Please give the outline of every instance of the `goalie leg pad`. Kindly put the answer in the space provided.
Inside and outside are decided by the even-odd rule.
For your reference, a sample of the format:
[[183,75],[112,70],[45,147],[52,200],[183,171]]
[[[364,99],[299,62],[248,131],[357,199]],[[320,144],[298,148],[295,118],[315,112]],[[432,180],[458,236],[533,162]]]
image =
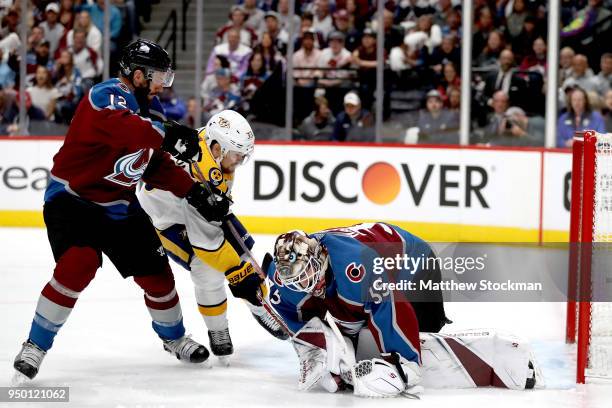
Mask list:
[[350,381],[350,371],[355,362],[355,353],[352,343],[348,338],[344,338],[342,342],[337,338],[329,327],[322,322],[319,318],[315,317],[308,322],[291,340],[298,355],[300,366],[300,372],[298,388],[303,391],[308,390],[320,385],[331,393],[338,390],[338,383],[331,374],[339,375],[345,381]]

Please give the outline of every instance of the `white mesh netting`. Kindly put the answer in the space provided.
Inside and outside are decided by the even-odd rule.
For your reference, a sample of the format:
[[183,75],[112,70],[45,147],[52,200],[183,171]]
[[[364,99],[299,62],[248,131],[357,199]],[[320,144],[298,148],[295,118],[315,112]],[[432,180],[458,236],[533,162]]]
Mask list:
[[609,302],[612,298],[612,260],[612,134],[597,134],[594,208],[593,221],[593,238],[594,244],[592,256],[592,288],[593,300],[591,314],[591,335],[586,374],[591,377],[612,378],[612,302]]

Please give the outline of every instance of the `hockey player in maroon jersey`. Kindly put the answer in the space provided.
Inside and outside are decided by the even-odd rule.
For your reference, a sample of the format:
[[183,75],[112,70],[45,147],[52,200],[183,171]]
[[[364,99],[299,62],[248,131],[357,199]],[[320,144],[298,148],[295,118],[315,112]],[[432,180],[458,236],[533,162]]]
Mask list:
[[[92,280],[102,263],[102,253],[106,254],[124,278],[131,277],[144,290],[144,300],[152,318],[153,329],[162,340],[164,349],[181,360],[200,364],[208,359],[209,353],[205,347],[185,335],[181,309],[173,278],[164,249],[149,219],[139,205],[135,196],[135,186],[141,178],[154,187],[170,191],[177,196],[183,197],[208,220],[219,221],[228,212],[229,200],[196,182],[181,168],[176,165],[171,157],[188,162],[200,159],[201,154],[196,131],[173,122],[159,122],[145,117],[140,107],[155,108],[147,102],[164,87],[171,86],[174,75],[168,53],[157,44],[146,40],[136,40],[122,51],[120,76],[95,85],[79,105],[62,147],[55,156],[49,185],[45,193],[44,217],[56,265],[53,275],[40,295],[28,339],[15,359],[16,380],[34,379],[46,353],[51,347],[57,333],[66,321],[80,294]],[[253,272],[232,283],[240,287],[236,294],[258,291],[260,280]]]

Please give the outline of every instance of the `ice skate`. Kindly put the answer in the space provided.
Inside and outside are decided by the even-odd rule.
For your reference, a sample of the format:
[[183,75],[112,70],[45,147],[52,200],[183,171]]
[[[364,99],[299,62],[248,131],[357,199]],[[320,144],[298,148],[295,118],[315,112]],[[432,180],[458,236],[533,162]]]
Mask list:
[[14,367],[17,372],[13,378],[13,383],[21,384],[33,379],[37,375],[39,368],[46,353],[36,345],[29,340],[24,342],[21,350],[14,360]]
[[211,350],[214,355],[217,356],[222,365],[227,366],[229,365],[229,358],[233,353],[233,346],[229,332],[229,328],[226,328],[222,330],[213,331],[209,330],[208,333],[210,345]]
[[209,351],[202,345],[191,339],[190,336],[184,336],[175,340],[164,340],[163,343],[164,350],[175,355],[178,360],[189,363],[201,363],[206,362],[209,356]]

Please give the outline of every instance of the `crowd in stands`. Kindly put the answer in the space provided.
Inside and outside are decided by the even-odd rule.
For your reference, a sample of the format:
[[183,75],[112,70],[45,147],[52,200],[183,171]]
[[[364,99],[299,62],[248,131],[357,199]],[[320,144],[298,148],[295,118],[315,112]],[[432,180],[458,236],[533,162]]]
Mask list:
[[[458,143],[459,111],[462,103],[470,103],[472,114],[471,143],[488,145],[543,146],[547,69],[559,69],[557,147],[570,147],[573,133],[586,128],[612,132],[612,49],[609,37],[612,32],[612,0],[562,0],[561,5],[561,47],[559,61],[547,62],[547,0],[474,0],[471,101],[461,100],[462,4],[457,0],[385,0],[383,23],[379,28],[376,0],[295,0],[295,15],[291,20],[289,0],[241,0],[228,7],[227,21],[219,24],[212,52],[207,56],[205,77],[201,85],[201,112],[196,112],[196,101],[193,97],[185,103],[169,88],[160,98],[172,117],[192,124],[197,114],[204,120],[222,109],[235,109],[255,121],[284,126],[285,90],[288,60],[294,66],[293,138],[299,140],[374,141],[375,115],[381,115],[387,123],[400,123],[403,128],[396,140],[407,143]],[[69,123],[78,102],[101,77],[104,64],[109,63],[112,75],[117,71],[116,60],[118,49],[139,34],[139,18],[150,15],[151,0],[112,0],[110,25],[111,35],[111,62],[101,61],[104,0],[32,0],[28,12],[26,99],[29,119]],[[15,133],[19,77],[19,2],[0,2],[0,134]],[[377,33],[382,30],[384,41],[383,112],[375,112]]]
[[[222,109],[235,109],[253,118],[282,125],[285,116],[277,114],[284,109],[284,77],[288,58],[292,59],[294,70],[294,138],[310,140],[369,141],[374,139],[373,122],[376,82],[377,15],[375,0],[297,0],[293,25],[295,34],[290,34],[289,0],[242,0],[228,10],[228,22],[220,26],[216,34],[216,45],[209,58],[201,93],[205,118]],[[547,0],[474,0],[472,67],[472,143],[495,145],[543,145],[547,58]],[[385,71],[384,78],[383,118],[402,120],[398,114],[406,113],[408,130],[403,141],[413,143],[457,143],[461,97],[461,2],[454,0],[386,0],[383,19]],[[558,146],[569,146],[574,131],[586,128],[612,132],[612,90],[612,56],[608,42],[596,37],[601,46],[585,51],[573,41],[592,31],[610,34],[611,0],[564,0],[561,4],[562,49],[559,62],[551,65],[559,71],[559,99]],[[398,108],[394,102],[400,95],[417,95],[418,107]],[[294,45],[294,55],[287,55],[289,41]]]
[[151,2],[136,0],[112,0],[110,11],[110,61],[102,61],[103,28],[105,0],[67,0],[55,1],[31,0],[24,19],[20,1],[0,1],[0,134],[14,134],[20,131],[17,125],[20,77],[19,72],[20,59],[19,50],[22,45],[19,26],[21,21],[26,21],[28,34],[26,40],[26,94],[27,116],[31,125],[35,121],[46,121],[69,124],[78,103],[93,85],[101,80],[105,63],[110,65],[111,72],[116,72],[118,51],[140,33],[139,18],[150,19]]

